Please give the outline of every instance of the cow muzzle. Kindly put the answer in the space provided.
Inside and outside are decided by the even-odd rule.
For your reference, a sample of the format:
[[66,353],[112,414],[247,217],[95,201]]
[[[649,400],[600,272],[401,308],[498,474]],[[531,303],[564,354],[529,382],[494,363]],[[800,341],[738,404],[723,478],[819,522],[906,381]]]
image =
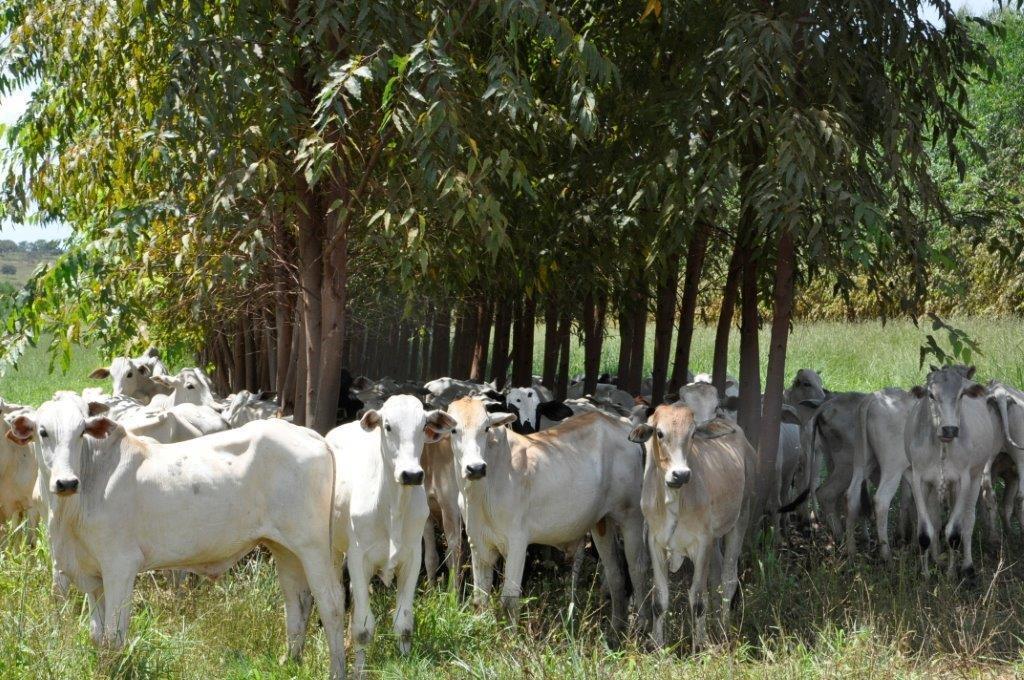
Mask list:
[[689,469],[672,470],[667,476],[666,483],[669,488],[679,488],[684,485],[690,480],[691,472]]
[[475,463],[465,465],[465,477],[469,480],[477,480],[486,476],[487,467],[486,463]]
[[955,426],[942,426],[941,429],[939,439],[944,443],[949,443],[959,435],[959,427]]
[[399,481],[401,485],[412,486],[421,485],[424,477],[424,473],[422,469],[418,470],[404,470],[399,475]]
[[54,480],[54,493],[59,496],[69,496],[74,494],[78,491],[79,485],[79,479],[72,477]]

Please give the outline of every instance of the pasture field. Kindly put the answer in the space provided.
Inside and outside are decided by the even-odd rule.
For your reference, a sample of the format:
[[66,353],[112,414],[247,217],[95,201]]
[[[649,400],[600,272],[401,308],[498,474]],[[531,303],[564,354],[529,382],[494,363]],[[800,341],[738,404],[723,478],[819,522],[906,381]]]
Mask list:
[[[412,656],[400,658],[389,629],[393,600],[390,589],[379,587],[374,600],[379,629],[368,658],[373,677],[390,678],[606,678],[961,677],[1018,677],[1024,674],[1024,538],[1016,529],[1001,549],[978,546],[978,581],[961,584],[917,575],[916,550],[897,548],[893,565],[883,565],[869,553],[849,562],[824,541],[824,534],[798,535],[775,551],[757,545],[743,556],[743,595],[729,641],[695,657],[689,653],[687,636],[676,648],[652,653],[635,637],[615,651],[605,643],[602,627],[607,617],[593,560],[588,563],[575,609],[569,609],[567,578],[540,571],[524,584],[526,599],[519,622],[502,621],[489,612],[479,613],[448,591],[423,584],[418,594]],[[283,608],[272,563],[261,555],[248,560],[217,581],[196,580],[177,592],[163,576],[140,575],[128,648],[121,654],[99,653],[89,642],[85,600],[76,592],[67,603],[51,599],[46,541],[30,549],[20,532],[0,537],[0,678],[321,678],[327,673],[326,644],[318,631],[311,636],[302,665],[278,663],[285,650]],[[924,333],[906,321],[887,324],[797,324],[791,339],[789,373],[802,365],[819,369],[832,389],[865,389],[891,384],[907,385],[920,377],[917,350]],[[980,342],[979,374],[1022,383],[1024,322],[1017,320],[961,319],[953,321]],[[47,359],[34,351],[23,358],[19,370],[0,379],[0,395],[11,401],[37,403],[59,388],[81,389],[98,358],[92,351],[77,352],[69,375],[47,374]],[[697,329],[694,364],[699,370],[709,366],[713,329]],[[673,612],[685,612],[685,567],[675,579]],[[688,617],[677,613],[670,620],[671,638]],[[611,337],[605,348],[605,361],[614,361],[617,340]],[[573,356],[573,372],[582,364],[581,356]]]

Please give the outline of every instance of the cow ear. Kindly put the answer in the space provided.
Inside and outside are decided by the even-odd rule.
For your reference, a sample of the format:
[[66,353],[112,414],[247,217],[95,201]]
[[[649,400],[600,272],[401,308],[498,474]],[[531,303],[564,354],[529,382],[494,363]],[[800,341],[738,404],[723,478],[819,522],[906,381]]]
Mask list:
[[518,419],[515,414],[504,412],[498,412],[489,414],[487,422],[489,427],[498,427],[513,423]]
[[506,411],[509,409],[503,397],[500,401],[496,401],[485,404],[485,409],[490,413],[494,413]]
[[789,405],[787,404],[782,406],[781,421],[783,423],[793,424],[798,426],[802,424],[796,409]]
[[538,405],[537,409],[537,413],[553,421],[560,421],[570,417],[574,414],[571,408],[564,404],[564,402],[557,400],[545,402]]
[[373,430],[380,426],[382,419],[378,411],[369,408],[361,417],[360,422],[362,429],[368,432]]
[[156,348],[151,346],[141,355],[148,358],[152,358],[159,359],[160,357],[160,351]]
[[929,367],[930,372],[939,372],[940,368],[933,364],[930,364]]
[[963,394],[971,398],[979,398],[985,396],[987,392],[985,386],[978,383],[973,383],[965,389],[964,388]]
[[27,445],[36,433],[36,423],[29,417],[25,415],[21,415],[14,419],[6,435],[7,439],[16,444],[22,446]]
[[726,398],[720,402],[720,407],[726,410],[730,411],[734,411],[738,410],[739,404],[739,398],[735,396],[731,396]]
[[910,394],[917,399],[920,399],[925,397],[927,393],[926,388],[919,385],[914,385],[910,390]]
[[653,435],[656,429],[651,425],[645,423],[636,426],[631,432],[628,437],[629,441],[640,444],[647,442]]
[[976,366],[975,365],[968,366],[964,375],[968,379],[972,379],[975,374],[976,370]]
[[715,419],[696,428],[694,435],[700,439],[708,440],[728,435],[736,432],[735,428],[720,419]]
[[104,367],[101,367],[96,369],[90,373],[89,377],[93,379],[104,379],[110,377],[110,372],[108,368]]
[[108,405],[101,402],[92,401],[88,403],[88,414],[90,417],[108,413],[110,409]]
[[87,419],[84,432],[97,439],[105,439],[117,426],[116,422],[104,416],[98,416]]
[[434,443],[440,440],[449,434],[457,425],[456,421],[448,414],[440,410],[434,410],[426,413],[426,423],[424,427],[424,431],[427,443]]

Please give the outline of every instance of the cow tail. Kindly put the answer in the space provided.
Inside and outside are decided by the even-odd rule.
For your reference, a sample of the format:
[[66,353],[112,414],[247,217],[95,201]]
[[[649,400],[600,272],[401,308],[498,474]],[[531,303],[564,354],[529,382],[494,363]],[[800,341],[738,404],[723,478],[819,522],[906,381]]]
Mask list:
[[994,398],[998,406],[1004,437],[1007,443],[1011,446],[1017,449],[1024,449],[1024,447],[1017,443],[1012,437],[1009,430],[1008,401],[1008,397],[1004,394],[1000,394]]
[[869,394],[858,406],[858,426],[857,435],[854,441],[854,465],[862,464],[865,477],[861,480],[860,491],[860,508],[861,516],[870,516],[871,501],[867,486],[867,475],[869,467],[869,458],[873,454],[867,431],[868,410],[876,398],[876,394]]
[[334,549],[333,539],[334,529],[333,525],[336,497],[337,471],[337,465],[336,454],[333,448],[324,439],[324,443],[330,453],[332,466],[331,483],[331,491],[329,509],[328,522],[329,554],[333,563]]
[[801,447],[807,451],[808,464],[806,474],[806,482],[804,490],[792,501],[779,508],[778,513],[782,514],[794,511],[808,499],[811,493],[815,477],[815,467],[817,462],[816,451],[816,436],[818,428],[818,412],[815,412],[809,421],[801,431]]

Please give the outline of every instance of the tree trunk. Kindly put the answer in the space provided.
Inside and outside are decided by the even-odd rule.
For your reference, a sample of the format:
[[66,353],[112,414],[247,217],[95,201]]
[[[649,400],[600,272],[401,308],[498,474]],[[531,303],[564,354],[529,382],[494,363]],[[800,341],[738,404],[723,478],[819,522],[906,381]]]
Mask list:
[[668,372],[668,364],[670,353],[677,294],[679,256],[675,255],[668,260],[665,271],[658,284],[656,292],[655,317],[655,333],[653,354],[651,403],[656,406],[664,401]]
[[742,272],[740,297],[741,307],[740,346],[739,401],[737,421],[754,447],[757,447],[761,409],[759,350],[758,338],[759,322],[757,290],[758,262],[753,256],[748,245],[744,250],[741,268]]
[[465,352],[466,342],[466,336],[468,332],[468,310],[465,305],[459,305],[456,310],[450,363],[451,367],[450,376],[459,379],[468,378],[469,366]]
[[774,287],[773,313],[764,398],[762,409],[759,437],[757,508],[764,508],[766,500],[775,488],[776,461],[778,452],[782,403],[786,369],[785,364],[789,330],[793,307],[796,260],[794,237],[789,230],[784,230],[779,236]]
[[633,315],[624,301],[619,312],[619,336],[620,340],[616,382],[617,388],[626,389],[630,372],[630,362],[633,355],[631,345],[633,338],[633,330],[632,325]]
[[427,377],[430,380],[449,375],[449,347],[451,327],[451,309],[446,304],[442,303],[434,309],[432,332],[430,373]]
[[293,319],[290,328],[291,339],[284,380],[280,392],[280,402],[287,412],[296,413],[296,387],[297,373],[299,369],[299,355],[304,355],[305,349],[303,345],[302,331],[301,310],[297,305],[292,311]]
[[305,368],[305,375],[296,383],[302,385],[305,392],[301,401],[305,408],[302,423],[315,424],[318,387],[317,369],[320,365],[322,333],[322,312],[321,301],[323,274],[322,258],[323,234],[322,216],[317,195],[306,182],[303,174],[299,171],[296,175],[297,191],[301,204],[296,210],[296,220],[299,228],[297,241],[299,261],[299,274],[301,293],[301,303],[303,315],[305,354],[302,364]]
[[512,323],[512,313],[509,305],[498,302],[496,312],[491,365],[491,379],[499,390],[504,388],[509,364],[509,336]]
[[559,307],[556,299],[553,293],[548,293],[545,300],[544,318],[545,322],[543,367],[542,372],[542,383],[550,389],[554,384],[558,362],[558,356],[560,344]]
[[258,381],[257,358],[257,347],[255,335],[255,330],[253,326],[253,318],[248,311],[243,311],[241,318],[241,327],[243,336],[245,389],[255,393],[259,390]]
[[278,395],[279,403],[284,407],[286,399],[286,381],[292,359],[292,350],[293,336],[291,319],[292,313],[289,297],[283,286],[283,281],[276,282],[274,317],[277,338],[276,349],[276,360],[274,380],[274,388]]
[[298,344],[300,350],[296,367],[294,401],[294,423],[298,425],[306,425],[307,406],[308,390],[307,382],[309,378],[309,374],[307,365],[309,344],[306,339],[305,324],[299,323]]
[[630,344],[631,353],[625,391],[633,395],[639,395],[644,375],[646,340],[647,312],[647,295],[638,293],[634,302],[631,325],[632,337]]
[[599,298],[592,293],[588,293],[584,302],[584,393],[593,395],[596,391],[599,374],[604,331],[604,319],[605,313],[603,300]]
[[734,315],[740,271],[740,266],[742,246],[738,239],[732,253],[728,267],[726,280],[722,293],[722,299],[715,339],[713,363],[713,383],[719,393],[720,397],[724,397],[725,384],[728,367],[729,339]]
[[[321,337],[320,360],[317,366],[317,398],[314,418],[311,428],[324,435],[337,424],[342,377],[341,372],[345,346],[348,265],[347,232],[340,218],[336,216],[337,225],[329,231],[330,238],[325,242],[333,245],[328,252],[324,253],[323,276],[321,292]],[[336,195],[340,196],[340,190],[335,190]]]
[[558,331],[558,351],[559,357],[554,389],[556,399],[562,400],[566,399],[568,386],[570,362],[571,332],[572,314],[567,308],[562,314]]
[[532,385],[534,334],[534,326],[536,306],[533,296],[524,298],[517,306],[518,313],[514,328],[513,347],[514,354],[512,384],[513,387],[528,387]]
[[[706,252],[709,228],[704,222],[698,221],[690,241],[686,261],[682,299],[680,307],[679,328],[671,380],[668,388],[675,393],[688,379],[691,349],[695,321],[696,305]],[[726,332],[726,341],[728,337],[728,326]]]
[[493,314],[493,304],[481,296],[477,304],[477,312],[476,337],[474,342],[470,375],[470,380],[481,382],[485,381],[486,372]]

